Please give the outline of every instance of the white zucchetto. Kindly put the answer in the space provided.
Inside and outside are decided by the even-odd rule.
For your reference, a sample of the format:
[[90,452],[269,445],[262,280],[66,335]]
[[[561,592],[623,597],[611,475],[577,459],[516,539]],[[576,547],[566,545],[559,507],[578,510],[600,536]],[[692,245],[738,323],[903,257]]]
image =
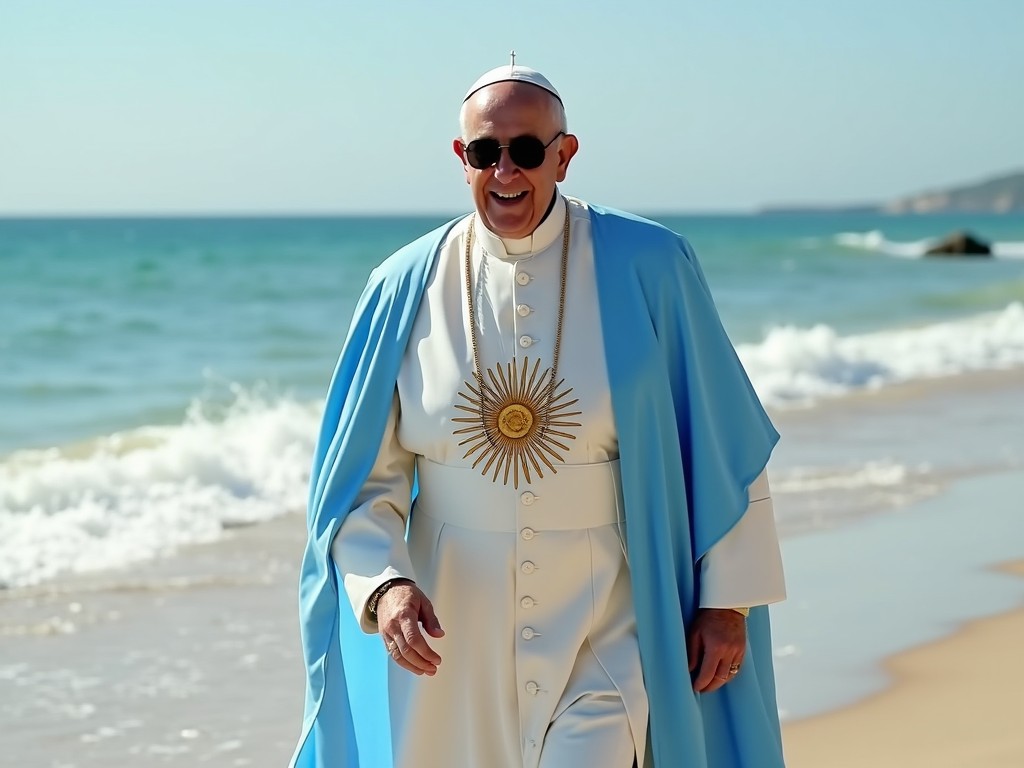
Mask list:
[[475,81],[466,94],[463,101],[467,101],[475,92],[485,87],[496,83],[510,81],[530,83],[551,93],[561,104],[562,100],[556,89],[546,77],[539,72],[531,68],[518,65],[504,65],[495,68],[485,73]]

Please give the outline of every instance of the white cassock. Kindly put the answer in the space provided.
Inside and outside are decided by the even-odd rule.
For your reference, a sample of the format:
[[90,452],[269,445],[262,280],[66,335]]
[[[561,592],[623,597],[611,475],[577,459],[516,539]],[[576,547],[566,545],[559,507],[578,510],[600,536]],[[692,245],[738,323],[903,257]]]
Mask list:
[[[551,365],[556,335],[564,216],[568,204],[571,232],[559,374],[582,412],[557,473],[519,479],[519,488],[482,475],[455,436],[458,395],[474,377],[463,262],[469,219],[454,227],[438,254],[402,363],[390,417],[374,469],[331,546],[354,611],[366,633],[378,631],[364,610],[370,596],[386,579],[413,578],[433,603],[446,637],[427,640],[443,659],[435,677],[417,676],[390,663],[389,681],[396,768],[565,768],[571,766],[622,768],[643,764],[647,727],[647,706],[633,613],[618,462],[618,444],[604,357],[588,212],[584,202],[559,196],[554,209],[530,238],[504,241],[475,221],[472,275],[481,368],[539,357],[541,371]],[[751,486],[751,504],[739,523],[701,560],[701,606],[746,607],[783,600],[786,591],[766,474]],[[405,534],[414,469],[418,475],[419,493],[406,542]]]

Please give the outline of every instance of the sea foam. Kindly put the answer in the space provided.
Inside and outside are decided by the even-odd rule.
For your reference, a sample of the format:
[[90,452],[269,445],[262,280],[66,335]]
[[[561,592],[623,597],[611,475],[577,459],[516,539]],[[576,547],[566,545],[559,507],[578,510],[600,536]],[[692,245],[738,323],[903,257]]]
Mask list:
[[766,404],[775,407],[798,406],[864,389],[875,389],[899,382],[1024,365],[1024,305],[1014,302],[1001,311],[922,327],[845,336],[825,324],[803,329],[790,326],[772,328],[761,343],[739,345],[737,351],[759,395]]
[[[848,248],[872,251],[900,258],[920,258],[925,256],[927,249],[938,242],[939,238],[928,238],[916,241],[889,241],[880,229],[866,232],[848,232],[837,234],[834,239],[835,243]],[[990,243],[991,250],[994,257],[1005,259],[1024,259],[1024,242],[1016,241]]]
[[[0,586],[26,586],[63,574],[120,567],[171,553],[184,544],[213,541],[232,526],[265,520],[304,507],[308,474],[322,404],[235,387],[229,405],[218,406],[207,400],[195,400],[178,425],[144,427],[99,438],[84,445],[16,452],[0,460]],[[1015,302],[999,312],[924,327],[845,336],[827,326],[773,328],[760,343],[740,345],[737,350],[758,393],[769,407],[797,407],[865,388],[876,388],[913,379],[1024,365],[1024,305]],[[868,473],[841,481],[871,486],[902,482],[902,469],[869,467]],[[799,492],[816,479],[793,476],[791,492]]]
[[113,434],[71,449],[15,452],[0,463],[0,586],[24,586],[67,572],[84,572],[120,566],[170,553],[183,544],[215,540],[226,527],[259,521],[302,508],[317,425],[317,408],[285,398],[270,399],[236,388],[234,401],[223,409],[198,401],[192,404],[180,425],[151,427]]

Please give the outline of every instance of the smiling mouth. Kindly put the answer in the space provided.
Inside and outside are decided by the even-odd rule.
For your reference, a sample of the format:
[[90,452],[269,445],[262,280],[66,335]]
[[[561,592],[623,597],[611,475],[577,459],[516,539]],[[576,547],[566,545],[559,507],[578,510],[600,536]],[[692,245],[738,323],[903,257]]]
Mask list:
[[513,202],[521,199],[527,195],[527,191],[523,191],[515,193],[502,193],[491,191],[490,193],[492,197],[501,202]]

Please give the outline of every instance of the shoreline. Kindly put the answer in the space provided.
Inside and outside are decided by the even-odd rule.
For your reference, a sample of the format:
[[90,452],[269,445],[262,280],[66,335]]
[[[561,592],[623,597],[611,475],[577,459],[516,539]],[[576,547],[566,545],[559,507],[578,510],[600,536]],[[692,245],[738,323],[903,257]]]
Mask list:
[[861,392],[821,403],[811,408],[771,412],[771,416],[782,437],[769,465],[780,533],[786,537],[822,530],[841,528],[941,497],[953,484],[979,476],[1024,471],[1024,411],[1019,402],[1024,386],[1024,367],[910,382],[872,392]]
[[891,682],[883,663],[890,657],[944,637],[962,625],[1024,605],[1024,580],[996,568],[1000,563],[1024,560],[1024,522],[1019,509],[1024,493],[1024,471],[1016,470],[955,480],[935,496],[894,511],[871,515],[849,524],[781,539],[790,597],[773,607],[772,617],[778,701],[783,721],[790,722],[849,706],[887,689]]
[[[811,768],[827,764],[831,768],[903,768],[909,765],[927,765],[933,768],[961,768],[966,765],[1005,768],[1024,764],[1024,729],[1020,728],[1024,702],[1024,655],[1020,654],[1019,639],[1024,636],[1024,600],[1012,610],[964,624],[945,637],[887,658],[882,666],[893,682],[884,690],[848,707],[785,724],[782,733],[789,768]],[[1000,569],[1024,580],[1024,559]]]
[[[931,496],[877,505],[863,489],[779,494],[783,517],[795,499],[822,506],[824,524],[807,528],[789,527],[781,538],[791,598],[771,609],[780,706],[784,711],[784,745],[792,744],[791,768],[841,764],[812,756],[821,724],[881,701],[928,675],[889,668],[890,660],[957,637],[962,629],[1024,605],[1024,579],[991,569],[999,562],[1024,562],[1024,520],[1018,511],[1024,494],[1024,460],[1016,415],[1024,369],[910,385],[824,403],[813,410],[785,412],[779,420],[786,437],[782,466],[857,464],[883,457],[909,464],[927,458],[930,476],[940,478]],[[259,766],[285,764],[299,734],[303,676],[296,615],[297,577],[305,536],[304,515],[291,511],[259,523],[226,529],[218,541],[182,546],[174,555],[108,570],[62,576],[28,587],[0,591],[0,718],[10,724],[0,739],[0,751],[25,764],[85,768],[160,765]],[[857,741],[869,725],[860,725],[829,748]],[[932,695],[914,688],[909,711]]]

